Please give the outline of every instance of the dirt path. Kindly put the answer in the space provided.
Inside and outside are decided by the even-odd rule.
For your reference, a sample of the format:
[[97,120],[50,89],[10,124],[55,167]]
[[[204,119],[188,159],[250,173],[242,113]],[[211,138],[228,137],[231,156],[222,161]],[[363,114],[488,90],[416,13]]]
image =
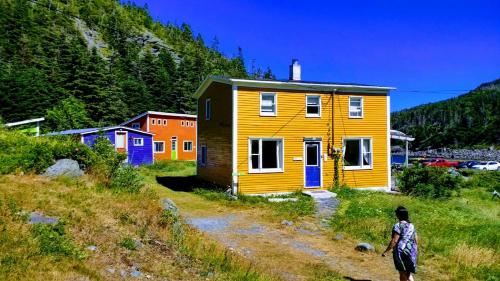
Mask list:
[[375,253],[361,253],[353,249],[359,241],[347,239],[334,240],[334,233],[327,228],[323,227],[318,217],[306,218],[289,226],[270,220],[268,211],[255,208],[247,209],[231,208],[217,202],[208,201],[197,195],[187,192],[175,192],[158,185],[161,190],[161,195],[171,198],[178,206],[183,216],[189,224],[210,236],[231,250],[239,253],[257,265],[274,273],[286,280],[310,280],[318,265],[325,266],[353,280],[397,280],[397,273],[393,268],[391,258],[383,258]]

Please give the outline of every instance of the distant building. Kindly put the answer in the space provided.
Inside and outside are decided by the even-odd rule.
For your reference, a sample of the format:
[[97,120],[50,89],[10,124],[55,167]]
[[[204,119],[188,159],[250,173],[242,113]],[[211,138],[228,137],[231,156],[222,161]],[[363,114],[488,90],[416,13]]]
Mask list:
[[154,160],[196,160],[196,140],[197,120],[196,115],[170,113],[151,111],[147,111],[120,124],[124,126],[152,133],[154,133],[153,140]]
[[42,118],[38,118],[20,121],[16,122],[8,123],[5,124],[5,127],[10,128],[14,128],[14,126],[17,130],[29,135],[39,136],[40,134],[40,123],[44,121],[45,120],[42,116]]
[[139,130],[121,126],[113,126],[115,127],[97,128],[92,128],[69,130],[46,134],[46,136],[69,135],[75,135],[79,136],[81,142],[92,147],[96,139],[100,136],[107,138],[115,148],[116,152],[127,153],[127,162],[134,166],[153,163],[153,134]]
[[334,182],[334,156],[340,154],[338,170],[340,183],[355,188],[379,188],[390,190],[391,185],[390,164],[390,101],[389,92],[394,88],[356,84],[301,81],[300,66],[297,61],[293,61],[289,80],[242,79],[210,76],[204,81],[197,91],[198,105],[198,151],[197,176],[205,180],[232,187],[233,193],[244,194],[254,194],[292,192],[307,189],[324,189],[332,187]]

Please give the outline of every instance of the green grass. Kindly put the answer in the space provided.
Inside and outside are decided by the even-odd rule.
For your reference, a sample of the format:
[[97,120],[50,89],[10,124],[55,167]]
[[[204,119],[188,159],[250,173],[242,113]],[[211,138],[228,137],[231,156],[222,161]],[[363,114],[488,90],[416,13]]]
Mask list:
[[[213,201],[217,201],[225,205],[235,207],[266,208],[271,209],[279,219],[295,219],[299,217],[313,215],[315,211],[314,201],[311,197],[298,192],[287,195],[271,196],[267,197],[239,195],[237,199],[233,199],[224,192],[199,188],[194,190],[194,193],[207,199]],[[298,198],[296,202],[291,201],[283,202],[269,202],[267,198]]]
[[442,200],[357,191],[350,189],[343,189],[338,192],[338,196],[341,201],[341,205],[331,221],[331,226],[335,232],[342,232],[358,239],[374,243],[378,251],[383,250],[390,238],[392,226],[395,222],[394,210],[397,206],[402,205],[409,209],[411,221],[415,223],[420,239],[420,264],[448,273],[455,280],[500,280],[500,199],[493,200],[490,192],[485,188],[478,188],[476,183],[481,182],[481,178],[472,178],[469,183],[470,188],[461,190],[461,196]]

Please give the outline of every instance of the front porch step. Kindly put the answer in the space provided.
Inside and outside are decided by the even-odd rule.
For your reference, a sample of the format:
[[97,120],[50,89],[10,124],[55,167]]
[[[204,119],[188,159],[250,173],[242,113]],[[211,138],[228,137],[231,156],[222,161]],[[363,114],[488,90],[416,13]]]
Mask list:
[[321,199],[334,198],[338,195],[337,194],[326,190],[312,190],[310,191],[302,191],[302,193],[310,196],[314,198],[315,199]]

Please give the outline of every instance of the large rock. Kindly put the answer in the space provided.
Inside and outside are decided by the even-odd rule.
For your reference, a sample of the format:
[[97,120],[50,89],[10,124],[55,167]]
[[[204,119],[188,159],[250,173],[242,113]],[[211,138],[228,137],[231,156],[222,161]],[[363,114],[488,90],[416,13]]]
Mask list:
[[357,250],[362,252],[366,252],[370,251],[371,252],[375,251],[375,249],[371,244],[367,243],[360,243],[354,248]]
[[70,159],[60,159],[53,165],[48,168],[43,175],[48,177],[67,176],[73,178],[79,177],[83,175],[84,173],[80,168],[80,167],[77,161]]

